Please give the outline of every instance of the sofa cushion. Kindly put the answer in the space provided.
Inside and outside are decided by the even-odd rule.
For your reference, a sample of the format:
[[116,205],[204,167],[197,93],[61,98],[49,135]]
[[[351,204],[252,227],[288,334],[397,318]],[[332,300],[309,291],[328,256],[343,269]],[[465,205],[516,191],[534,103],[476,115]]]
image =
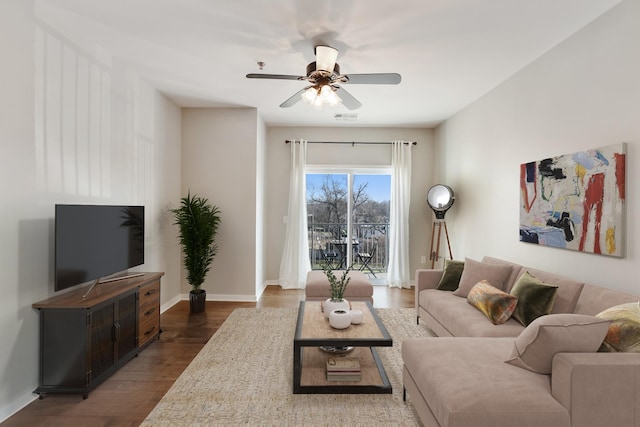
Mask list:
[[596,352],[602,343],[608,329],[609,321],[592,316],[575,314],[556,314],[537,318],[514,340],[511,356],[505,361],[516,366],[543,374],[551,374],[552,360],[555,354],[561,352]]
[[486,280],[493,286],[499,289],[503,289],[505,279],[508,277],[512,270],[512,266],[486,264],[465,257],[464,268],[460,280],[459,287],[453,294],[460,297],[466,298],[474,285],[482,280]]
[[640,352],[640,303],[634,302],[618,305],[610,308],[598,314],[597,317],[612,322],[609,326],[608,331],[599,351],[612,352]]
[[402,344],[402,355],[405,368],[419,389],[422,396],[409,396],[410,399],[424,399],[440,425],[449,427],[468,426],[571,426],[567,410],[551,394],[549,376],[538,374],[502,362],[513,345],[513,338],[470,338],[444,337],[439,338],[415,338],[404,340]]
[[464,267],[464,261],[458,261],[445,259],[444,263],[443,274],[441,279],[437,287],[437,289],[441,290],[454,291],[458,288],[460,280]]
[[526,271],[517,281],[513,287],[510,293],[517,298],[518,302],[513,313],[513,317],[525,326],[529,325],[531,322],[540,316],[550,314],[555,300],[558,287],[546,284]]
[[521,275],[524,268],[520,265],[512,262],[501,259],[488,256],[484,256],[481,263],[496,265],[507,265],[513,267],[511,272],[505,281],[504,287],[502,288],[505,292],[509,292],[519,276]]
[[480,310],[495,326],[503,323],[508,320],[511,316],[518,303],[518,298],[502,291],[492,286],[485,280],[477,283],[471,290],[467,298],[468,303]]
[[483,313],[469,305],[466,298],[460,298],[449,292],[432,289],[420,291],[419,298],[419,305],[439,324],[435,326],[429,325],[427,315],[425,319],[428,327],[439,330],[444,329],[451,335],[459,337],[510,337],[515,338],[524,330],[524,326],[512,319],[500,325],[495,325],[488,321]]
[[638,296],[634,296],[603,287],[587,284],[585,284],[581,292],[574,311],[576,313],[583,314],[596,315],[602,311],[613,306],[631,302],[638,302]]

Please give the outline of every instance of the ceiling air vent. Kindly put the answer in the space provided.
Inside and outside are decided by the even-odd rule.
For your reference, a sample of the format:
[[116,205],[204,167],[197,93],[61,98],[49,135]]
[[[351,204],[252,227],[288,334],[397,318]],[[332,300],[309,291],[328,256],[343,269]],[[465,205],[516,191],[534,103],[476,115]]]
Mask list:
[[338,121],[357,121],[358,115],[357,113],[336,113],[335,115],[334,113],[334,118]]

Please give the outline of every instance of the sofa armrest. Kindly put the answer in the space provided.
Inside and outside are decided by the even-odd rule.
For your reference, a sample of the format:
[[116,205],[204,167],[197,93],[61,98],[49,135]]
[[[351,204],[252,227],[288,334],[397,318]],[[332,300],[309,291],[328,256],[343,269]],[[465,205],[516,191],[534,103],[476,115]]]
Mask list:
[[601,426],[605,425],[626,426],[640,426],[640,413],[634,409],[640,407],[640,353],[557,353],[553,360],[551,382],[553,397],[569,410],[573,426]]
[[429,289],[437,289],[438,284],[443,274],[443,270],[425,269],[418,269],[415,273],[415,306],[418,310],[419,300],[419,294],[422,290]]

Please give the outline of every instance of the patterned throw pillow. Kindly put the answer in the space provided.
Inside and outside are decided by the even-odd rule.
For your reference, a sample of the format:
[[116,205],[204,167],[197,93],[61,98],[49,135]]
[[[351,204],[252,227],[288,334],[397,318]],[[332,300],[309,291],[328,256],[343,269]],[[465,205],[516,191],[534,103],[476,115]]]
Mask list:
[[511,316],[518,302],[517,298],[496,288],[484,279],[471,288],[466,300],[472,305],[480,310],[493,324],[498,325],[507,321]]
[[605,310],[597,315],[597,317],[603,319],[611,321],[606,337],[599,350],[602,352],[640,352],[640,303],[635,302],[615,306]]
[[525,272],[517,281],[514,285],[510,293],[518,298],[519,303],[513,314],[514,319],[518,320],[522,325],[527,326],[534,320],[541,316],[550,314],[554,304],[558,287],[551,285],[545,283],[531,275],[529,272]]
[[443,275],[437,287],[438,290],[442,290],[455,291],[458,287],[460,280],[464,267],[464,262],[451,260],[446,259],[444,262]]

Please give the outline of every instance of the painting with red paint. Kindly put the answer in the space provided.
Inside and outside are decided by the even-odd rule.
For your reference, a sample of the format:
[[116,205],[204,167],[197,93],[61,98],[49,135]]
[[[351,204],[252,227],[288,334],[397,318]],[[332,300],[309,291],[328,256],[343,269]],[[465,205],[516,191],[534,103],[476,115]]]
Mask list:
[[625,187],[626,143],[613,145],[574,153],[522,164],[520,171],[520,241],[541,245],[620,257],[624,257],[625,217]]

